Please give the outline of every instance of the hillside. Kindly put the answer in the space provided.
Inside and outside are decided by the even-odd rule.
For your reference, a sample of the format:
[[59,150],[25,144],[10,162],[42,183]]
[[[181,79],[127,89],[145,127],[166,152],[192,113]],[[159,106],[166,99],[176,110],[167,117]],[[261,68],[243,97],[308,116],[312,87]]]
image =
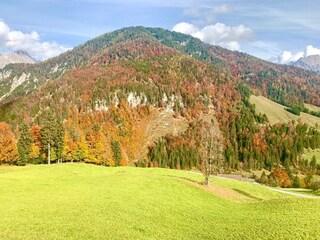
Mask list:
[[[0,154],[0,163],[21,165],[47,163],[49,147],[52,162],[82,162],[110,166],[124,166],[128,165],[185,169],[200,168],[207,130],[214,131],[217,135],[215,144],[221,160],[219,171],[255,170],[281,168],[288,166],[304,174],[320,172],[320,167],[316,166],[308,167],[299,160],[304,148],[320,148],[320,133],[306,124],[280,124],[275,126],[262,114],[257,113],[248,98],[255,92],[264,92],[265,88],[257,87],[258,81],[273,87],[272,93],[279,97],[280,102],[290,96],[298,97],[299,105],[302,100],[296,90],[298,81],[308,89],[308,78],[299,78],[309,73],[311,78],[318,75],[297,68],[275,65],[241,53],[228,51],[218,47],[211,46],[189,36],[161,29],[137,27],[123,29],[103,35],[53,59],[34,65],[10,65],[3,70],[15,70],[2,84],[10,84],[10,78],[19,82],[2,101],[0,108],[0,133],[3,137],[3,148]],[[280,72],[282,77],[287,76],[289,83],[276,78]],[[12,76],[23,73],[23,81]],[[269,69],[263,76],[257,73]],[[38,81],[28,81],[36,76]],[[243,71],[250,66],[251,72]],[[278,83],[284,87],[279,88]]]
[[106,49],[116,45],[141,38],[146,38],[157,42],[174,49],[198,60],[212,63],[218,68],[226,68],[232,76],[244,82],[256,90],[275,101],[280,102],[286,105],[300,105],[306,102],[320,106],[320,100],[318,96],[319,89],[320,75],[313,72],[290,66],[273,64],[243,53],[227,50],[217,46],[213,46],[202,42],[198,39],[187,35],[158,28],[131,27],[118,30],[102,35],[83,44],[59,56],[33,66],[29,65],[20,65],[8,66],[0,71],[0,73],[3,79],[0,83],[0,102],[7,102],[17,97],[22,96],[33,91],[49,80],[56,79],[66,74],[69,70],[92,64],[92,59]]
[[211,179],[212,188],[205,190],[197,182],[203,177],[189,172],[163,169],[117,168],[108,168],[91,165],[76,164],[49,165],[18,167],[0,167],[0,238],[5,239],[94,239],[224,239],[274,239],[288,239],[288,230],[292,239],[317,239],[320,233],[319,228],[315,227],[320,224],[320,203],[318,199],[305,199],[271,191],[262,186],[229,180],[217,179]]
[[[262,96],[259,96],[251,95],[250,100],[251,103],[255,105],[255,108],[257,112],[262,114],[266,114],[267,117],[271,124],[282,123],[287,123],[291,121],[300,121],[309,125],[310,126],[316,127],[316,123],[320,128],[320,118],[312,115],[308,114],[302,112],[299,116],[293,114],[285,110],[286,107],[282,105],[272,101]],[[313,105],[307,105],[314,110],[315,106],[311,107]]]

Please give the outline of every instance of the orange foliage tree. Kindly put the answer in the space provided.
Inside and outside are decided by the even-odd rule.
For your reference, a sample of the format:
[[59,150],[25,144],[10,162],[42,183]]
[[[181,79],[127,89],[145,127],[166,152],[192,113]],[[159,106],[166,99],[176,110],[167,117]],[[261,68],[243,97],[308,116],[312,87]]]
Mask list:
[[0,163],[15,164],[18,159],[18,155],[17,142],[15,137],[11,129],[10,125],[4,122],[0,122]]

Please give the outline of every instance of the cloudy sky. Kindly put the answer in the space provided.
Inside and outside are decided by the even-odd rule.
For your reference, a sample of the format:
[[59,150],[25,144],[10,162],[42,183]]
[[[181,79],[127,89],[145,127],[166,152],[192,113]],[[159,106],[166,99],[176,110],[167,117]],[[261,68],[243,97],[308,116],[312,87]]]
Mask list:
[[284,63],[296,60],[304,56],[320,54],[320,1],[314,0],[225,0],[121,0],[114,1],[106,0],[0,0],[0,53],[7,53],[20,49],[28,51],[35,58],[42,60],[59,54],[98,35],[124,27],[141,25],[152,27],[160,27],[189,34],[199,38],[203,41],[230,49],[245,52],[264,59]]

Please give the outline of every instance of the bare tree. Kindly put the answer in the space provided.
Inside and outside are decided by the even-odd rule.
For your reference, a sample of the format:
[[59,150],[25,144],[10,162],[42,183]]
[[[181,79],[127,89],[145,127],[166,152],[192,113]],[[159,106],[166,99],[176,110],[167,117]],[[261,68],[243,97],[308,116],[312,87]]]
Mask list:
[[224,158],[223,157],[223,138],[220,130],[217,124],[213,120],[209,123],[206,122],[202,124],[201,133],[200,157],[199,162],[199,168],[203,174],[205,178],[204,184],[208,187],[210,175],[218,173],[221,169],[223,165]]

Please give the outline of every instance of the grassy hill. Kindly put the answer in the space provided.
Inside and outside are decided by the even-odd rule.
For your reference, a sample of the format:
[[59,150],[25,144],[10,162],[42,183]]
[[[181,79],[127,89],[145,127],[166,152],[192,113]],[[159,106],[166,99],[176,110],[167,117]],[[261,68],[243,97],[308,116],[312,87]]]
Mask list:
[[[289,122],[293,120],[297,121],[300,120],[305,123],[306,123],[311,126],[315,126],[317,123],[320,127],[320,118],[301,112],[300,116],[295,115],[285,110],[286,107],[271,100],[265,97],[261,96],[259,96],[251,95],[250,100],[250,102],[256,106],[256,112],[264,114],[267,116],[271,124],[281,123],[285,123]],[[307,105],[310,106],[314,106],[312,105]]]
[[314,106],[316,105],[309,104],[305,104],[305,107],[311,111],[320,112],[320,107]]
[[62,164],[60,165],[44,165],[20,167],[0,167],[0,239],[303,239],[316,239],[320,233],[320,229],[316,226],[320,225],[320,200],[304,199],[273,192],[259,185],[215,178],[211,180],[211,188],[207,189],[197,184],[203,176],[183,171],[163,169],[111,168],[81,164]]
[[305,159],[308,159],[309,161],[311,160],[313,156],[315,156],[317,160],[317,164],[318,162],[320,165],[320,149],[313,149],[315,150],[309,149],[305,149],[304,154],[301,156]]

